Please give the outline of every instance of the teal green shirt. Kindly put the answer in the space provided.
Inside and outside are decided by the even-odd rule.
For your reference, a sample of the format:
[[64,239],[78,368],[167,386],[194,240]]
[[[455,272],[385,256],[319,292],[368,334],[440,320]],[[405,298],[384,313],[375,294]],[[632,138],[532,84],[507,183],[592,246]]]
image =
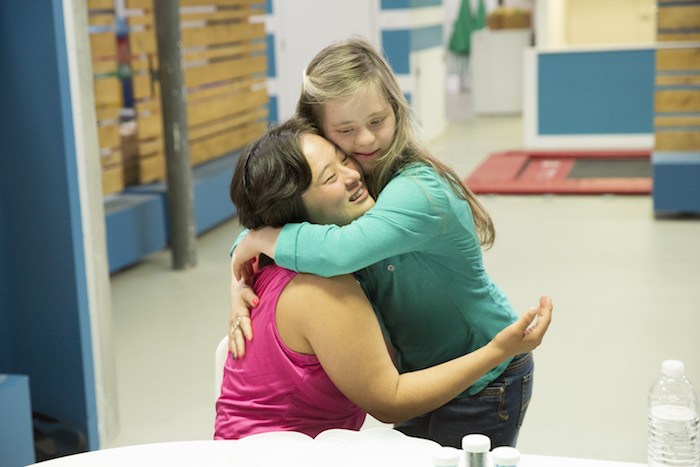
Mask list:
[[[399,355],[399,372],[422,369],[460,356],[484,346],[500,331],[518,319],[506,296],[485,271],[471,211],[467,202],[455,194],[448,183],[431,168],[424,165],[415,165],[405,169],[391,180],[380,194],[374,207],[364,215],[347,226],[319,225],[307,223],[285,225],[280,233],[275,250],[275,263],[286,268],[328,277],[353,272],[370,300],[391,343]],[[509,362],[505,362],[482,377],[461,396],[476,394],[504,371]]]

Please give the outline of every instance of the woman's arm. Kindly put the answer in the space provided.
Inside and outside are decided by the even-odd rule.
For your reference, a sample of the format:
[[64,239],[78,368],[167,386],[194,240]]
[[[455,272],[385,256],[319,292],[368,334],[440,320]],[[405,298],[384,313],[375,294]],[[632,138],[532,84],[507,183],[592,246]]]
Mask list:
[[277,264],[292,270],[311,273],[327,277],[354,272],[389,257],[413,251],[425,250],[444,230],[450,207],[445,194],[452,189],[431,169],[421,167],[413,170],[411,174],[399,174],[384,188],[373,208],[356,220],[345,226],[305,224],[289,224],[280,229],[266,228],[249,232],[236,248],[234,255],[234,273],[239,279],[241,265],[258,253],[263,252],[274,259]]
[[245,241],[243,247],[240,247],[241,242],[247,237],[248,229],[243,229],[230,249],[231,262],[230,307],[229,332],[229,349],[235,358],[241,358],[245,356],[245,341],[253,339],[252,326],[250,318],[250,309],[258,305],[259,299],[252,289],[257,253],[250,256],[249,260],[237,265],[238,269],[236,272],[235,251],[245,251]]
[[[383,422],[396,422],[405,420],[437,408],[457,396],[488,371],[512,356],[531,350],[539,345],[551,319],[551,300],[542,296],[539,309],[527,312],[516,322],[497,335],[489,344],[467,355],[427,369],[401,374],[395,368],[388,353],[376,318],[360,287],[352,277],[345,276],[326,279],[309,275],[298,275],[285,289],[279,299],[277,311],[279,332],[285,340],[285,330],[294,335],[301,336],[318,358],[325,371],[343,394],[360,407]],[[537,325],[527,330],[535,317],[538,317]],[[282,324],[288,318],[289,328]]]

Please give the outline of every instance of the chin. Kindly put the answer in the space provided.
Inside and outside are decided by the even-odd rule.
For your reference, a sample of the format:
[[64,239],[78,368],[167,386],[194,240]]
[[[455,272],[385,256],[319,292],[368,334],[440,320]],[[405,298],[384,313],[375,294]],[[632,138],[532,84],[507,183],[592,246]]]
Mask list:
[[374,157],[373,159],[364,161],[358,162],[362,169],[365,176],[369,173],[375,168],[376,164],[376,160]]

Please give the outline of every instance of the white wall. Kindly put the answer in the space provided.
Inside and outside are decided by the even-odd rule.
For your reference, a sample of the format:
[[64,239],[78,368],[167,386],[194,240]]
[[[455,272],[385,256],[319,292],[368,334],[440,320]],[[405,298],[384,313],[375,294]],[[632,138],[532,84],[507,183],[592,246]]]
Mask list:
[[119,426],[116,364],[112,336],[112,321],[110,280],[107,253],[105,217],[100,174],[101,170],[99,158],[93,156],[99,152],[97,135],[92,72],[92,59],[88,40],[88,14],[86,2],[77,0],[63,0],[67,56],[70,80],[76,159],[77,164],[85,264],[87,292],[89,304],[90,326],[95,384],[94,388],[97,408],[97,418],[100,446],[106,445],[117,434]]
[[276,49],[277,83],[279,110],[279,121],[283,121],[292,116],[295,110],[301,87],[303,70],[313,57],[324,47],[335,41],[346,39],[355,34],[362,35],[374,44],[378,45],[378,32],[376,16],[379,9],[378,0],[354,0],[350,2],[331,2],[324,0],[276,0],[273,6],[276,25],[275,43]]
[[616,0],[612,2],[608,0],[567,0],[565,16],[565,40],[568,45],[613,44],[620,44],[644,42],[653,42],[656,37],[656,24],[655,17],[656,0]]
[[541,20],[536,22],[536,40],[538,48],[559,48],[568,46],[646,43],[654,42],[656,38],[656,0],[540,0],[536,5],[536,16]]
[[[443,8],[439,6],[406,10],[381,10],[379,0],[358,0],[351,2],[329,2],[325,0],[274,0],[272,15],[266,19],[267,32],[274,35],[276,76],[268,81],[269,92],[278,99],[278,121],[283,121],[293,115],[300,92],[303,70],[312,58],[324,47],[335,41],[347,39],[353,35],[361,35],[378,47],[383,47],[381,35],[383,31],[401,30],[444,24]],[[423,50],[411,50],[410,55],[410,72],[396,75],[402,90],[411,96],[412,107],[418,124],[422,127],[424,139],[429,140],[441,134],[446,129],[445,60],[446,47],[430,47]]]
[[418,125],[422,130],[422,136],[425,140],[429,141],[441,135],[447,127],[446,108],[446,93],[445,50],[433,48],[412,54],[415,68],[415,82],[412,103],[415,118]]

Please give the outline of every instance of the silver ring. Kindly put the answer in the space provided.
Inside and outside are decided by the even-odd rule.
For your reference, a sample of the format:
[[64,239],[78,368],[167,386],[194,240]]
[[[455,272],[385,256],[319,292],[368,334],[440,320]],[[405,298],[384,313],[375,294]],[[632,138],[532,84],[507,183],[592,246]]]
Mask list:
[[231,327],[231,333],[235,332],[236,329],[240,328],[240,324],[243,318],[244,317],[238,316],[237,320],[235,322]]

